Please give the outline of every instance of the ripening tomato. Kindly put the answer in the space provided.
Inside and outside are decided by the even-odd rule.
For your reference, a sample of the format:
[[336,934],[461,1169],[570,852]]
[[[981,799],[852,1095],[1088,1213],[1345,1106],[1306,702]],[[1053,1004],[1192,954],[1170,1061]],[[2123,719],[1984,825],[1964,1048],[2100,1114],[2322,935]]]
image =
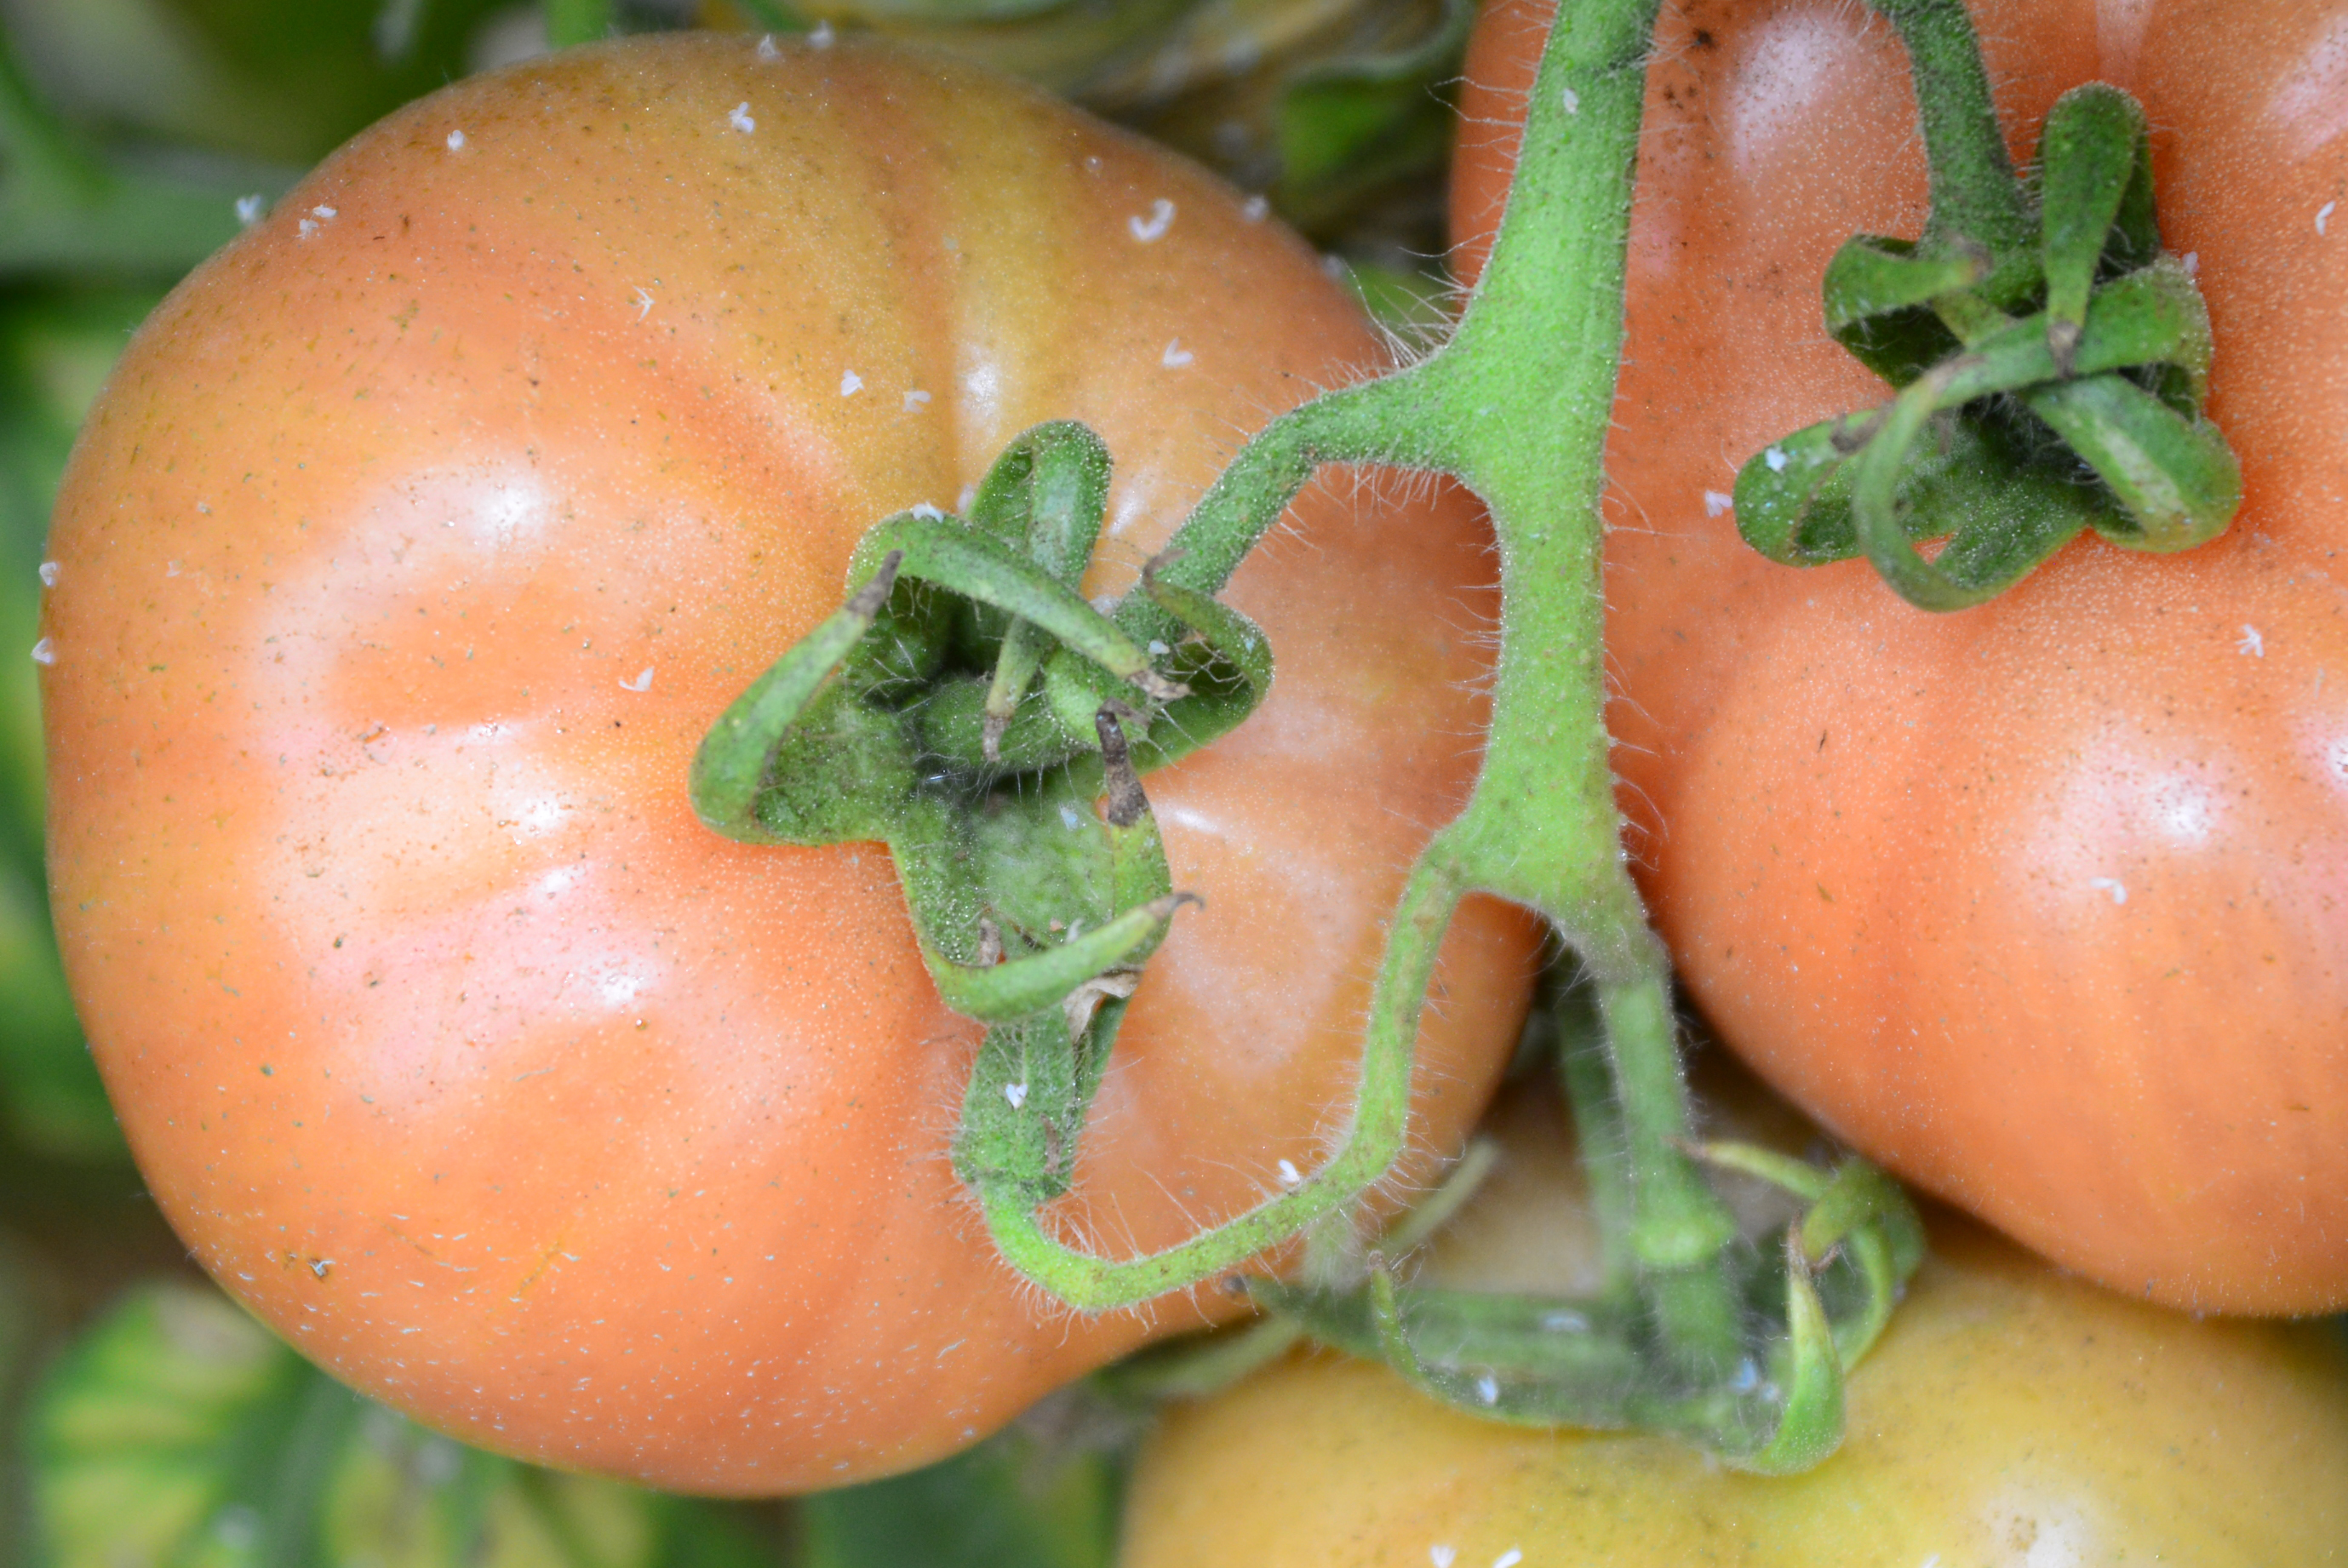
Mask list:
[[[1039,96],[940,60],[701,36],[582,50],[455,86],[364,133],[171,296],[129,350],[82,438],[58,507],[45,633],[54,895],[70,978],[130,1140],[163,1208],[215,1276],[306,1353],[369,1393],[471,1441],[531,1458],[720,1493],[804,1489],[922,1463],[988,1431],[1053,1385],[1229,1304],[1217,1293],[1074,1319],[999,1263],[946,1158],[978,1026],[942,1007],[920,962],[888,855],[874,846],[751,848],[710,834],[687,802],[687,765],[708,724],[784,648],[838,606],[852,547],[871,521],[926,500],[946,510],[1030,424],[1074,416],[1100,429],[1119,463],[1093,594],[1128,586],[1249,428],[1375,359],[1375,339],[1312,254],[1205,176]],[[1231,741],[1149,777],[1177,884],[1203,895],[1152,962],[1119,1039],[1063,1228],[1108,1252],[1167,1245],[1276,1190],[1282,1163],[1311,1167],[1344,1116],[1383,915],[1426,836],[1457,808],[1476,765],[1491,567],[1471,508],[1318,491],[1231,586],[1281,660],[1274,695]],[[1462,1135],[1514,1042],[1534,951],[1523,917],[1488,903],[1458,927],[1423,1039],[1416,1169]]]
[[[2019,155],[2061,90],[2096,77],[2135,91],[2150,115],[2163,242],[2199,271],[2218,344],[2209,410],[2241,459],[2245,503],[2227,537],[2186,555],[2155,560],[2084,538],[1998,602],[1945,616],[1910,609],[1859,562],[1796,572],[1747,550],[1727,509],[1736,466],[1791,430],[1890,395],[1823,333],[1818,283],[1833,249],[1854,232],[1915,235],[1923,217],[1924,177],[1904,54],[1886,24],[1844,0],[1679,0],[1653,67],[1630,265],[1627,357],[1615,415],[1608,624],[1625,810],[1644,827],[1643,883],[1695,997],[1724,1035],[1775,1084],[1864,1150],[2053,1257],[2116,1287],[2199,1309],[2288,1314],[2348,1304],[2348,6],[2338,0],[2160,0],[2147,6],[1993,0],[1974,6],[2006,130]],[[1469,251],[1488,243],[1513,143],[1498,119],[1529,78],[1544,7],[1514,0],[1488,15],[1472,57],[1454,227]]]
[[[1122,1568],[1244,1563],[1253,1568],[2054,1568],[2170,1563],[2212,1568],[2348,1563],[2348,1347],[2334,1326],[2195,1320],[2072,1280],[1960,1216],[1934,1216],[1931,1252],[1883,1337],[1849,1376],[1844,1447],[1810,1472],[1773,1479],[1727,1471],[1691,1448],[1654,1436],[1509,1429],[1443,1408],[1382,1367],[1324,1354],[1293,1357],[1209,1401],[1173,1409],[1145,1449],[1128,1497]],[[1496,1126],[1505,1151],[1499,1177],[1472,1202],[1427,1272],[1448,1287],[1564,1292],[1588,1289],[1596,1268],[1589,1220],[1556,1109],[1510,1103]]]

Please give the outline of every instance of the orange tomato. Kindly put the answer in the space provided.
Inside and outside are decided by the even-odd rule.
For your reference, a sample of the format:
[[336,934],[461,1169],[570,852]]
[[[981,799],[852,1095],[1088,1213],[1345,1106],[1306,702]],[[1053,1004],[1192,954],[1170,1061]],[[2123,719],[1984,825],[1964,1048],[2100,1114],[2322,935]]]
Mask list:
[[[920,963],[890,860],[877,847],[747,848],[705,831],[686,800],[687,762],[733,696],[840,601],[850,549],[871,521],[924,500],[949,511],[1013,436],[1047,418],[1091,421],[1119,463],[1094,593],[1126,588],[1250,428],[1378,358],[1375,337],[1310,253],[1201,174],[1045,98],[936,59],[702,36],[582,50],[457,85],[365,132],[172,295],[132,346],[81,440],[58,509],[45,634],[55,905],[71,980],[127,1132],[160,1204],[213,1275],[303,1351],[367,1392],[469,1440],[533,1459],[717,1493],[803,1490],[920,1464],[988,1432],[1045,1390],[1157,1334],[1231,1309],[1218,1295],[1074,1319],[999,1263],[946,1158],[978,1026],[943,1008]],[[1166,1245],[1275,1190],[1283,1161],[1309,1169],[1344,1115],[1383,914],[1423,841],[1463,799],[1476,764],[1493,593],[1485,531],[1458,502],[1314,491],[1229,591],[1271,633],[1279,683],[1241,733],[1149,780],[1178,885],[1204,895],[1148,967],[1096,1111],[1064,1230],[1111,1253]],[[1457,928],[1423,1041],[1414,1171],[1457,1144],[1514,1044],[1534,950],[1527,922],[1488,903]]]
[[[1775,438],[1890,393],[1823,333],[1818,281],[1835,247],[1855,232],[1915,235],[1923,219],[1924,172],[1904,54],[1885,22],[1842,0],[1686,0],[1669,8],[1652,75],[1630,264],[1627,356],[1614,419],[1608,634],[1624,808],[1643,828],[1641,879],[1692,992],[1724,1036],[1772,1082],[1863,1150],[2073,1268],[2154,1300],[2221,1312],[2295,1313],[2348,1305],[2348,585],[2340,553],[2348,544],[2348,8],[2335,0],[2160,0],[2142,5],[1983,0],[1974,7],[2004,127],[2019,155],[2059,92],[2096,77],[2136,92],[2149,113],[2164,244],[2199,267],[2218,343],[2209,409],[2241,459],[2246,500],[2228,536],[2186,555],[2153,561],[2083,539],[1998,602],[1943,617],[1910,609],[1859,562],[1795,572],[1745,547],[1726,510],[1737,465]],[[1453,218],[1468,268],[1489,242],[1547,11],[1540,0],[1504,0],[1486,15],[1469,63]]]

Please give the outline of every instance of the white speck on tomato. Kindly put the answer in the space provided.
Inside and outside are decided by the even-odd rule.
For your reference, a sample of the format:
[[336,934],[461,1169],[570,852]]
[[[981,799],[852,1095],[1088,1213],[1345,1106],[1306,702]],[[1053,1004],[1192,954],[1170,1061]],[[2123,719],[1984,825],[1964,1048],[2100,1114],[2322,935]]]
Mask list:
[[237,198],[234,203],[235,213],[241,224],[248,227],[260,221],[266,208],[265,197],[259,193],[252,193]]
[[902,400],[902,410],[906,412],[918,411],[931,401],[932,394],[926,390],[917,389],[910,389],[904,393]]
[[1195,356],[1190,351],[1181,348],[1178,337],[1169,341],[1161,356],[1161,365],[1168,368],[1179,368],[1191,365]]
[[655,303],[653,295],[645,287],[638,286],[634,292],[634,298],[639,309],[639,322],[644,320]]
[[654,672],[654,666],[647,665],[632,679],[623,678],[618,683],[623,688],[638,693],[648,692],[653,683]]
[[819,21],[808,35],[808,40],[811,46],[819,49],[829,48],[834,43],[835,36],[831,24],[828,21]]
[[756,119],[748,113],[749,106],[746,99],[735,107],[728,114],[728,123],[736,131],[747,135],[756,130]]
[[332,221],[339,215],[336,209],[328,205],[318,205],[312,210],[312,215],[321,221]]
[[1153,242],[1164,236],[1169,230],[1176,213],[1175,204],[1169,199],[1160,198],[1154,201],[1146,218],[1138,213],[1128,217],[1128,230],[1137,242],[1145,243]]
[[2320,238],[2326,234],[2329,220],[2337,209],[2337,201],[2327,201],[2317,211],[2314,221],[2315,232]]
[[446,139],[446,146],[451,152],[463,150],[467,143],[466,134],[460,128],[450,131]]
[[927,501],[917,503],[911,509],[911,515],[918,519],[932,521],[942,521],[945,514],[933,504]]
[[843,397],[851,397],[860,390],[863,385],[860,377],[851,369],[844,372],[839,384],[839,395]]
[[1524,1555],[1520,1549],[1511,1548],[1494,1560],[1492,1568],[1517,1568],[1523,1561]]
[[57,656],[53,638],[42,637],[31,648],[31,658],[37,664],[46,666],[55,665]]
[[297,229],[298,237],[304,241],[314,236],[319,231],[320,226],[314,220],[305,217],[298,221]]
[[1715,490],[1707,490],[1702,493],[1707,518],[1717,518],[1730,511],[1733,505],[1733,498],[1730,494]]
[[2089,879],[2088,885],[2093,890],[2108,892],[2115,905],[2125,905],[2127,901],[2128,893],[2124,882],[2118,879],[2110,877],[2096,877]]
[[773,35],[769,33],[761,36],[757,47],[757,57],[763,61],[771,61],[779,57],[779,51]]
[[2264,652],[2262,636],[2255,627],[2246,624],[2240,627],[2241,634],[2237,645],[2238,653],[2252,656],[2262,657]]
[[1429,1546],[1428,1556],[1433,1568],[1451,1568],[1456,1559],[1456,1549],[1447,1544],[1438,1543]]
[[1300,1186],[1303,1178],[1292,1161],[1282,1157],[1277,1162],[1277,1171],[1282,1185],[1292,1188]]
[[54,561],[44,561],[39,567],[39,578],[44,586],[53,587],[57,584],[59,575],[59,564]]
[[1249,222],[1260,222],[1270,213],[1270,203],[1267,196],[1258,193],[1248,197],[1241,206],[1241,217]]

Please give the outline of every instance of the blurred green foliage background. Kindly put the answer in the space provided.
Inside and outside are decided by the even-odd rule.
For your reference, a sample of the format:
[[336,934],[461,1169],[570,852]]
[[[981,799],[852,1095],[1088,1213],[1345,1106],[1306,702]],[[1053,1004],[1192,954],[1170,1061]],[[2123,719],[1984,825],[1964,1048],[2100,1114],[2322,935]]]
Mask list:
[[[42,870],[42,769],[34,649],[48,511],[77,428],[130,332],[179,276],[340,140],[413,96],[548,47],[550,16],[532,0],[0,0],[0,1561],[67,1568],[392,1568],[778,1564],[795,1568],[1097,1568],[1111,1559],[1128,1418],[1081,1390],[968,1455],[917,1474],[787,1505],[718,1505],[535,1470],[432,1435],[314,1372],[202,1279],[144,1196],[76,1025],[49,926]],[[1460,57],[1473,0],[554,0],[553,26],[632,31],[685,26],[871,30],[939,46],[1034,79],[1179,148],[1272,201],[1397,322],[1432,320],[1449,111],[1443,94]]]

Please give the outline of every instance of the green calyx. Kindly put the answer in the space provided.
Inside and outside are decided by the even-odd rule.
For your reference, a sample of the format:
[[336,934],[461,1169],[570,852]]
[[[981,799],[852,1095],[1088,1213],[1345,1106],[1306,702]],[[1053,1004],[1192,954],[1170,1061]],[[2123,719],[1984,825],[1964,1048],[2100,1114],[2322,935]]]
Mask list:
[[[2222,533],[2240,503],[2240,467],[2221,434],[2200,414],[2212,348],[2207,312],[2188,271],[2159,250],[2144,113],[2131,97],[2103,83],[2084,84],[2058,99],[2043,128],[2036,179],[2019,180],[2006,161],[1972,28],[1958,0],[1874,0],[1900,28],[1913,60],[1931,179],[1932,212],[1919,241],[1854,236],[1829,263],[1823,286],[1827,328],[1854,356],[1900,390],[1890,405],[1815,425],[1774,443],[1745,463],[1734,489],[1738,528],[1751,546],[1785,565],[1814,565],[1863,554],[1893,589],[1920,608],[1947,611],[1981,603],[2007,589],[2085,529],[2127,549],[2168,553]],[[1948,542],[1929,560],[1917,545],[1938,538]]]
[[1154,562],[1141,592],[1178,630],[1179,644],[1137,642],[1077,592],[1104,517],[1109,471],[1107,450],[1085,427],[1062,422],[1028,430],[1002,457],[976,492],[967,521],[922,511],[884,520],[859,546],[849,601],[782,657],[726,711],[705,738],[692,771],[693,803],[706,826],[741,841],[804,844],[884,841],[900,872],[923,959],[949,1006],[988,1024],[954,1154],[961,1175],[989,1196],[1035,1206],[1066,1191],[1083,1121],[1140,968],[1189,895],[1176,892],[1139,775],[1211,740],[1244,717],[1270,684],[1270,650],[1251,623],[1205,595],[1162,583]]

